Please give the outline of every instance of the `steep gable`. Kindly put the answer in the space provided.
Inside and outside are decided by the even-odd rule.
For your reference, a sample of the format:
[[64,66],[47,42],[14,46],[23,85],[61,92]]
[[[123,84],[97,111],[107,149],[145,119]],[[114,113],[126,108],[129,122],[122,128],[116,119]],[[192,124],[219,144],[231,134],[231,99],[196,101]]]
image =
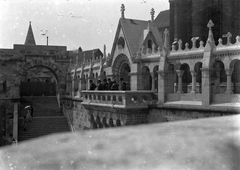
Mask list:
[[[116,49],[117,41],[118,40],[120,31],[122,30],[123,32],[127,47],[128,47],[132,58],[135,54],[136,56],[139,49],[145,40],[145,39],[148,35],[150,31],[153,36],[157,47],[158,46],[162,47],[163,45],[163,41],[161,37],[157,28],[157,26],[154,22],[142,21],[143,20],[130,19],[120,18],[114,41],[111,54],[113,57],[114,50]],[[149,26],[150,30],[146,32]]]

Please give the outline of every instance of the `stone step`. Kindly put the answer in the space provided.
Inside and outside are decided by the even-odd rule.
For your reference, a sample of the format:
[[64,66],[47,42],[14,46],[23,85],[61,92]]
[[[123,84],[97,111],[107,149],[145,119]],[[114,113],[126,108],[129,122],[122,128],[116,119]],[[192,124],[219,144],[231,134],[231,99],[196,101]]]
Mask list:
[[68,131],[70,131],[68,126],[66,118],[62,116],[54,116],[52,117],[39,117],[33,118],[33,121],[26,124],[26,131],[24,131],[23,126],[23,119],[21,118],[19,118],[19,124],[18,129],[19,127],[18,140],[19,142],[30,139],[47,135],[54,133],[70,132]]

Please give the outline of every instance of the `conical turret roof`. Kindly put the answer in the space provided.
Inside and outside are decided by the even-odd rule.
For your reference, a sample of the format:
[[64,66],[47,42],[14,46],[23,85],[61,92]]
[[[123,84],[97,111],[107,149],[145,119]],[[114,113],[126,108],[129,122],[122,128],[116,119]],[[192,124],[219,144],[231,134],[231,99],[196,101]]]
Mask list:
[[36,45],[35,41],[34,36],[31,25],[31,20],[29,23],[29,26],[26,38],[25,43],[25,45]]

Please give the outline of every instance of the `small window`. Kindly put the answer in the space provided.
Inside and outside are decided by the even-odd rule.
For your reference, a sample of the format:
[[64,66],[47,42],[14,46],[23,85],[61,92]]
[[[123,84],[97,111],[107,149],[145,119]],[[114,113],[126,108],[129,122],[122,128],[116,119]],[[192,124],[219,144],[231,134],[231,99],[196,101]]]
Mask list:
[[152,49],[152,40],[148,40],[148,48]]

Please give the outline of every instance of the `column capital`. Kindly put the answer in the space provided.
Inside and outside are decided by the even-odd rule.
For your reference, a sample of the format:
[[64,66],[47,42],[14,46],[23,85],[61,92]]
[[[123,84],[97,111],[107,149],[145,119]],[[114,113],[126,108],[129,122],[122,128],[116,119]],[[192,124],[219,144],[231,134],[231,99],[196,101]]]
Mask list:
[[231,76],[233,71],[233,69],[225,69],[225,72],[227,76]]
[[132,76],[140,74],[137,72],[130,72],[129,75]]
[[184,70],[176,70],[177,75],[181,77],[183,76]]
[[165,74],[165,71],[157,71],[158,74],[162,76]]
[[192,76],[196,76],[197,73],[193,70],[191,71],[190,72]]

